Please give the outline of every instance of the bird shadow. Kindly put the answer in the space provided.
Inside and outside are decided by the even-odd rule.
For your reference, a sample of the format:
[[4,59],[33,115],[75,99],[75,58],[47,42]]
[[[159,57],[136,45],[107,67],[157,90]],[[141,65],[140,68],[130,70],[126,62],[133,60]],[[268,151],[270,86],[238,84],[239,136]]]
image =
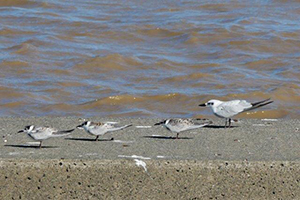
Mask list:
[[204,126],[203,128],[207,128],[218,129],[225,129],[230,128],[231,129],[232,128],[236,128],[239,126],[234,126],[224,128],[226,127],[225,126],[219,125],[206,125],[208,126]]
[[[91,138],[65,138],[65,140],[81,141],[96,142],[94,138],[93,139]],[[111,138],[109,139],[98,139],[98,142],[109,141],[113,141],[114,139],[115,138]]]
[[[143,138],[154,139],[159,139],[172,140],[176,140],[176,137],[166,136],[143,136]],[[183,139],[194,139],[191,137],[179,137],[178,140]]]
[[[4,145],[5,147],[9,147],[24,148],[32,148],[39,149],[39,146],[24,145]],[[58,148],[58,146],[42,146],[41,148],[43,149],[44,148]]]

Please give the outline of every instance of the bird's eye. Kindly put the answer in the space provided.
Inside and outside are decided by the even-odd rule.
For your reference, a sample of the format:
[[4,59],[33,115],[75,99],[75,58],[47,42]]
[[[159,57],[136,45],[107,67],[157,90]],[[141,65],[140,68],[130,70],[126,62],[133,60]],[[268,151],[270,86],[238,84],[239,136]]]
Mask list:
[[214,103],[211,103],[211,105],[214,105]]

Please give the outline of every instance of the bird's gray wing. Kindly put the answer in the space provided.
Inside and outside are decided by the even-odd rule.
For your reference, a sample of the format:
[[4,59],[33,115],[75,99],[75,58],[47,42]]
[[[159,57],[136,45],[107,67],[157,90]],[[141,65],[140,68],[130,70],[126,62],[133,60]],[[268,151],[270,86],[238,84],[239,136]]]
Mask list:
[[240,113],[252,107],[251,103],[248,102],[244,100],[234,100],[232,101],[224,102],[218,106],[218,114],[224,117],[231,117]]
[[53,132],[52,133],[52,137],[57,137],[64,136],[68,135],[76,129],[65,130],[59,131],[58,130],[53,128],[49,128],[49,131]]
[[203,123],[203,121],[202,120],[190,119],[172,119],[174,120],[170,120],[168,125],[171,130],[174,131],[179,132],[193,129],[202,127],[207,125],[210,123]]
[[50,128],[46,127],[39,127],[35,128],[32,132],[32,133],[37,134],[42,133],[48,130]]
[[185,122],[184,125],[184,130],[189,130],[203,127],[212,123],[213,122],[203,119],[187,119],[183,122]]
[[49,138],[49,137],[51,134],[52,133],[48,132],[48,128],[46,127],[38,127],[36,128],[28,134],[30,137],[36,140],[43,140]]
[[115,131],[120,130],[126,128],[130,126],[132,126],[132,124],[124,125],[120,125],[116,123],[107,123],[104,125],[108,131]]

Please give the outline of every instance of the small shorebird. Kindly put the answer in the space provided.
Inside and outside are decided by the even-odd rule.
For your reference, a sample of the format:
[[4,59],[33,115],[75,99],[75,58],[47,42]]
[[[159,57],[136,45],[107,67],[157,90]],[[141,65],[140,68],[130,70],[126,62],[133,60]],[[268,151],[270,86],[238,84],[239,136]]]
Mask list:
[[173,133],[176,133],[176,139],[178,139],[179,133],[185,131],[194,129],[206,126],[213,123],[211,121],[204,119],[181,119],[177,118],[179,119],[169,119],[159,122],[153,125],[162,125],[166,128]]
[[198,106],[205,107],[210,107],[212,111],[216,116],[221,118],[225,118],[225,129],[227,125],[227,120],[229,125],[228,127],[230,127],[231,123],[231,118],[238,114],[239,114],[243,112],[252,110],[269,104],[273,102],[274,101],[270,101],[270,98],[265,100],[253,103],[250,103],[245,100],[236,100],[226,101],[214,100],[210,100],[206,103],[201,104]]
[[107,133],[107,132],[111,132],[121,130],[126,128],[132,126],[132,124],[125,125],[123,126],[119,126],[117,122],[101,122],[97,123],[89,121],[86,121],[82,124],[75,127],[80,129],[82,128],[88,133],[92,135],[96,136],[95,141],[98,141],[99,136],[101,136]]
[[40,141],[39,149],[40,148],[42,147],[42,141],[48,139],[48,138],[65,136],[70,134],[74,129],[69,130],[59,131],[57,129],[49,127],[36,127],[33,125],[28,125],[30,126],[26,126],[23,130],[18,131],[18,133],[24,132],[27,133],[28,136],[37,141]]

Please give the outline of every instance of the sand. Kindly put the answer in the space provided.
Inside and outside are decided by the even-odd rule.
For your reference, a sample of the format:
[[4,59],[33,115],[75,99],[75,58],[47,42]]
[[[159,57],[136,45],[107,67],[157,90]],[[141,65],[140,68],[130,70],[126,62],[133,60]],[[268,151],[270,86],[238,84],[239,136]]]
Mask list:
[[97,142],[93,141],[94,137],[90,136],[82,130],[76,130],[70,135],[64,138],[55,138],[44,141],[42,149],[35,148],[39,145],[31,140],[25,133],[16,133],[26,125],[46,125],[55,127],[59,129],[70,129],[81,123],[84,119],[72,117],[52,117],[34,118],[0,118],[0,135],[5,137],[1,142],[0,161],[1,173],[0,177],[1,199],[22,198],[45,198],[58,199],[62,198],[97,199],[119,199],[130,198],[139,199],[143,198],[154,199],[211,199],[295,199],[300,198],[300,120],[244,119],[234,124],[233,128],[223,129],[223,122],[214,118],[212,126],[182,133],[179,140],[172,139],[175,135],[160,126],[152,126],[161,119],[92,118],[93,121],[117,121],[123,124],[133,123],[133,127],[105,135]]

